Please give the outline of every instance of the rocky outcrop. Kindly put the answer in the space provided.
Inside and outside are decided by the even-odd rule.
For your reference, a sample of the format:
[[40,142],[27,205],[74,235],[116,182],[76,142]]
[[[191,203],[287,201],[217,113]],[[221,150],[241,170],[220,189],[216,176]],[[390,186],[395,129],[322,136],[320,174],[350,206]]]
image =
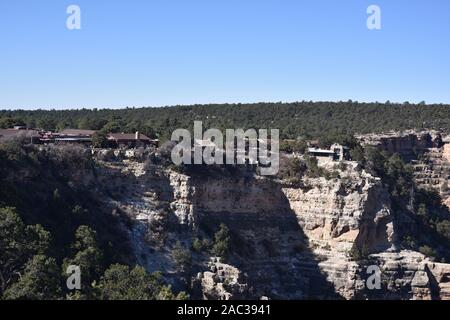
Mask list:
[[375,290],[371,292],[366,289],[364,292],[366,297],[377,299],[402,299],[425,300],[439,299],[445,300],[449,299],[449,293],[450,281],[449,277],[450,271],[450,264],[445,264],[432,262],[423,255],[417,252],[404,250],[397,252],[384,252],[372,255],[373,262],[379,266],[381,271],[382,286],[381,290]]
[[219,300],[242,299],[248,296],[248,287],[245,283],[243,276],[239,269],[228,264],[223,263],[217,258],[212,258],[209,264],[210,271],[207,271],[199,273],[194,281],[200,283],[202,298],[209,300]]
[[426,131],[422,132],[412,131],[406,131],[401,133],[395,132],[384,134],[377,134],[363,135],[358,137],[362,144],[374,146],[390,153],[396,153],[402,156],[408,162],[412,165],[416,184],[420,188],[437,191],[440,195],[446,205],[450,208],[450,189],[449,185],[450,173],[450,143],[448,135],[443,137],[441,133],[436,131]]
[[447,206],[450,207],[450,189],[449,185],[450,173],[450,144],[446,144],[441,148],[430,148],[423,153],[419,159],[411,161],[414,171],[414,176],[417,186],[425,189],[434,190],[438,192]]
[[[351,165],[334,179],[317,178],[304,180],[301,188],[279,181],[248,175],[209,177],[191,176],[127,160],[123,162],[109,163],[99,175],[107,186],[110,202],[134,219],[129,234],[137,261],[151,271],[160,270],[173,285],[190,291],[193,298],[218,299],[268,298],[273,299],[446,299],[449,292],[449,265],[431,262],[419,253],[397,250],[396,235],[396,221],[391,212],[389,196],[379,180]],[[176,242],[190,249],[194,239],[212,239],[222,222],[230,229],[231,251],[227,261],[220,261],[207,250],[193,253],[190,273],[181,276],[172,252]],[[368,268],[371,264],[381,269],[382,289],[369,290],[367,284]],[[354,248],[366,250],[370,255],[365,261],[354,261],[351,252]]]
[[323,178],[317,179],[310,179],[307,183],[311,185],[311,189],[305,190],[293,188],[285,188],[284,191],[302,229],[307,237],[315,255],[322,256],[324,260],[319,263],[320,269],[325,272],[339,294],[346,298],[353,298],[356,293],[355,286],[360,286],[357,274],[359,270],[357,262],[351,261],[349,254],[353,246],[360,248],[364,247],[371,252],[378,252],[394,248],[395,236],[393,218],[390,211],[389,197],[379,181],[366,173],[351,169],[341,173],[341,178],[329,181]]
[[403,158],[411,160],[417,156],[417,153],[432,148],[439,148],[443,146],[443,141],[441,133],[436,131],[425,131],[421,132],[410,130],[402,132],[391,132],[384,134],[370,134],[357,136],[357,137],[363,145],[372,145],[388,152],[400,154]]

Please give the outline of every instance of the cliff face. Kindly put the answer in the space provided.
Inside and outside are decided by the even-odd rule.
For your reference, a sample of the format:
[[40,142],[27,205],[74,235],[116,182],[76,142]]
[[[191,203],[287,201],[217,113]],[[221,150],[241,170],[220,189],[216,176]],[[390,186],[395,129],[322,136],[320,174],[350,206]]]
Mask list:
[[407,250],[398,252],[383,252],[375,254],[371,256],[380,268],[382,276],[382,290],[365,291],[365,296],[370,298],[381,299],[400,299],[429,300],[433,299],[444,300],[450,300],[450,264],[436,263],[430,261],[421,254],[417,252]]
[[314,255],[324,257],[319,266],[333,284],[337,292],[346,298],[352,298],[357,293],[357,289],[365,285],[358,275],[361,269],[357,263],[351,260],[349,253],[354,245],[359,248],[365,247],[372,252],[377,252],[389,249],[394,246],[394,225],[390,210],[389,198],[379,181],[367,174],[357,172],[352,169],[341,173],[342,178],[329,181],[323,179],[312,179],[306,183],[311,185],[313,189],[305,190],[290,188],[285,188],[285,193],[301,227],[308,238]]
[[[108,166],[102,175],[108,182],[108,192],[111,196],[110,203],[134,218],[129,233],[136,259],[150,271],[159,270],[176,286],[190,286],[194,297],[212,299],[255,298],[301,299],[322,298],[328,299],[377,298],[418,299],[449,298],[450,265],[432,263],[420,253],[396,250],[396,221],[391,212],[389,196],[379,180],[350,166],[346,171],[340,171],[340,179],[328,180],[322,178],[306,179],[302,188],[267,179],[243,175],[238,178],[224,176],[215,178],[193,177],[151,166],[130,162]],[[171,252],[177,241],[190,249],[194,238],[211,239],[222,222],[230,228],[231,252],[226,261],[213,257],[207,252],[194,253],[189,273],[184,272],[182,282]],[[368,265],[378,266],[381,271],[381,290],[369,290],[365,282],[370,275],[367,270]],[[369,262],[353,261],[350,253],[353,248],[363,249],[371,253]]]
[[417,186],[425,189],[437,191],[443,199],[445,204],[450,208],[450,189],[448,183],[450,176],[450,144],[449,137],[443,137],[440,132],[432,131],[420,132],[410,131],[402,133],[394,133],[382,135],[375,134],[359,136],[359,139],[363,145],[370,145],[375,146],[390,153],[396,153],[402,156],[408,162],[412,165],[414,172],[414,178]]
[[450,178],[450,144],[445,144],[440,148],[430,148],[426,150],[420,158],[411,162],[414,169],[414,177],[418,186],[427,189],[431,189],[437,191],[443,199],[445,204],[450,208],[450,190],[448,182]]
[[438,148],[442,147],[443,143],[441,134],[436,131],[430,131],[418,132],[412,130],[399,133],[401,132],[393,132],[386,134],[374,134],[362,135],[357,137],[363,145],[370,145],[375,146],[390,153],[395,153],[399,154],[408,160],[414,159],[417,155],[418,152],[425,151],[431,148]]

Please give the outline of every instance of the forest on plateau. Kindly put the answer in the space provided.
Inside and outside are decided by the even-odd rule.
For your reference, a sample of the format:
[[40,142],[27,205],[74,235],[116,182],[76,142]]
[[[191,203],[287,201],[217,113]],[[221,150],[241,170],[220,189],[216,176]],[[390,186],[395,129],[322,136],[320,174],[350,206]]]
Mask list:
[[153,108],[100,109],[13,111],[0,111],[0,128],[8,128],[14,125],[25,125],[31,128],[54,130],[69,128],[101,130],[105,132],[132,132],[139,131],[150,137],[169,140],[173,131],[178,128],[192,128],[195,120],[203,120],[203,127],[223,129],[230,128],[280,129],[281,139],[318,138],[332,134],[348,134],[382,132],[392,130],[417,129],[441,129],[448,132],[450,128],[450,105],[436,105],[401,103],[363,103],[348,101],[346,102],[306,102],[284,103],[226,104],[196,105]]

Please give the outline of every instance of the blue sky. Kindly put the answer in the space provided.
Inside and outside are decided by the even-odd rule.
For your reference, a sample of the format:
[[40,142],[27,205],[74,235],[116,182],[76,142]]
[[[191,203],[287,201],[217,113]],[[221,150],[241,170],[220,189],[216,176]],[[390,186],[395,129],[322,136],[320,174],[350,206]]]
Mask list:
[[[0,109],[12,109],[157,106],[181,104],[239,102],[320,100],[394,101],[404,102],[450,103],[450,1],[446,0],[210,0],[71,0],[0,0]],[[366,28],[366,8],[372,4],[380,5],[382,15],[382,30],[371,31]],[[81,30],[66,29],[66,9],[71,3],[81,7]]]

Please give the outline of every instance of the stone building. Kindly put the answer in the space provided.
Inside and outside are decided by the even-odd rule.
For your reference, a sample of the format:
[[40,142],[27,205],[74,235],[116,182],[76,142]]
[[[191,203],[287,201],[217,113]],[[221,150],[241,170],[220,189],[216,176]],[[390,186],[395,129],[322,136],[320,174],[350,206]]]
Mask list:
[[349,160],[349,148],[339,144],[332,144],[330,149],[312,148],[308,148],[308,154],[315,157],[318,161],[318,165],[325,164],[335,162],[340,162],[345,160]]

